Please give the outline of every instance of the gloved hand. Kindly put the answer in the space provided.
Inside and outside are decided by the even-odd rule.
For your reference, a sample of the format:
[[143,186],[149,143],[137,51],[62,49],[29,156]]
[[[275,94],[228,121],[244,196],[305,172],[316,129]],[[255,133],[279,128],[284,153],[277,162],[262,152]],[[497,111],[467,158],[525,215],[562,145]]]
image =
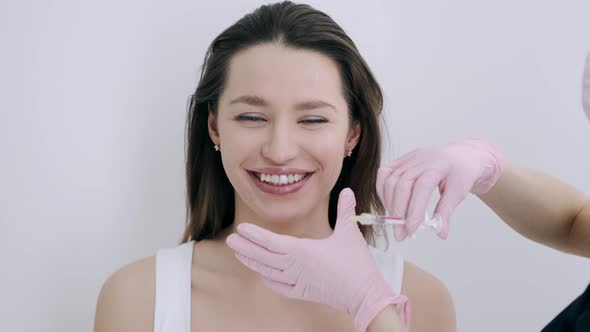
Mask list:
[[489,143],[481,140],[465,140],[440,147],[428,148],[415,150],[405,155],[388,165],[379,169],[377,177],[377,191],[389,215],[406,220],[406,225],[394,225],[394,237],[400,241],[413,234],[423,221],[426,209],[433,191],[438,187],[441,197],[435,209],[434,216],[442,218],[442,227],[438,234],[440,238],[447,239],[449,231],[449,219],[454,210],[465,198],[469,192],[476,194],[484,194],[494,186],[501,174],[503,166],[503,159],[498,149]]
[[252,224],[244,223],[237,226],[238,233],[231,234],[226,241],[235,252],[237,258],[245,265],[260,274],[265,285],[275,291],[288,297],[322,303],[347,313],[354,318],[355,331],[365,331],[372,320],[388,305],[394,304],[402,320],[407,325],[409,321],[408,297],[396,294],[385,280],[369,251],[367,244],[354,218],[356,202],[353,191],[346,187],[339,195],[336,226],[332,235],[324,239],[315,239],[299,238],[274,233]]

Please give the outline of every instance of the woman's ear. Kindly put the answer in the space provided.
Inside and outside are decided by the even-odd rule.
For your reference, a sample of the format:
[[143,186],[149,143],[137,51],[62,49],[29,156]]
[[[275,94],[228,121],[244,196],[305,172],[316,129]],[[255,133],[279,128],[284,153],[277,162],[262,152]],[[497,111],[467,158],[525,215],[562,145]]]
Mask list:
[[357,145],[360,138],[361,132],[360,124],[357,120],[351,128],[350,128],[346,144],[346,150],[348,151],[352,151],[356,146]]
[[352,151],[356,146],[358,143],[361,136],[361,126],[359,122],[355,121],[354,125],[348,130],[348,136],[346,140],[346,152]]
[[211,139],[215,145],[219,145],[220,141],[219,137],[219,133],[217,127],[217,120],[215,114],[209,110],[208,115],[208,132]]

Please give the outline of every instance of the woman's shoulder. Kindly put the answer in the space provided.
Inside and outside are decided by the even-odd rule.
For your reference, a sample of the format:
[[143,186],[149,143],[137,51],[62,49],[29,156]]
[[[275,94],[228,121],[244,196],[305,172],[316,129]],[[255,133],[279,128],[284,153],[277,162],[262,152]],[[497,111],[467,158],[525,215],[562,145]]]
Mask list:
[[94,328],[94,332],[131,330],[136,331],[153,331],[153,327],[155,296],[155,274],[156,256],[150,256],[131,263],[122,267],[110,275],[103,284],[97,301]]
[[[403,277],[402,294],[408,296],[411,308],[411,325],[412,331],[456,331],[456,316],[453,302],[450,294],[446,286],[440,280],[430,273],[422,269],[410,262],[404,260],[404,270]],[[422,317],[430,317],[427,319],[419,319]]]

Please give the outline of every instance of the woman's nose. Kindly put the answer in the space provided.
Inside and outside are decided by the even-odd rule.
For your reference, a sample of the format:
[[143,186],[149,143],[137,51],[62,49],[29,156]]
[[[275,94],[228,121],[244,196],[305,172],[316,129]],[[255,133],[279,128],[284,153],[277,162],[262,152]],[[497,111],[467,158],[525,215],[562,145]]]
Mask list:
[[290,160],[295,158],[299,148],[297,143],[295,130],[285,123],[277,123],[270,128],[268,136],[264,145],[262,148],[262,155],[277,164],[285,164]]

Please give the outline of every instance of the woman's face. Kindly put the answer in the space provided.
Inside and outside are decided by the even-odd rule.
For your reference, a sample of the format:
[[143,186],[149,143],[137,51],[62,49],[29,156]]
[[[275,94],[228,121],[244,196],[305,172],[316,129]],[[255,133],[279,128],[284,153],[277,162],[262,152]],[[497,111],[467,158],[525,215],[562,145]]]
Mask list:
[[330,192],[339,176],[346,153],[354,147],[361,133],[358,124],[351,128],[347,104],[344,98],[338,66],[332,59],[318,52],[290,48],[273,44],[264,44],[241,51],[232,58],[223,92],[219,100],[217,118],[209,116],[209,132],[213,142],[219,145],[223,166],[236,194],[236,214],[259,218],[261,222],[277,223],[294,221],[320,214],[327,220],[327,210]]

